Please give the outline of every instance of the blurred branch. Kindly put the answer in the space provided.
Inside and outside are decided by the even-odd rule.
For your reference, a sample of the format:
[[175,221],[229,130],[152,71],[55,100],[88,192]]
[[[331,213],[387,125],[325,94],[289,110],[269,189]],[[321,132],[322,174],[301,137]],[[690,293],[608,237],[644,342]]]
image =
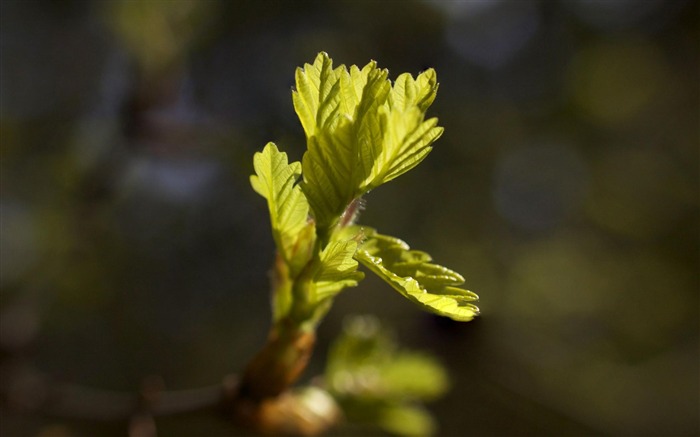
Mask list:
[[[156,427],[153,418],[206,411],[220,415],[237,425],[263,434],[282,435],[319,435],[337,424],[341,417],[340,410],[329,393],[317,387],[294,389],[289,388],[306,364],[307,353],[302,354],[304,363],[279,361],[280,357],[288,357],[289,347],[293,348],[298,345],[294,342],[288,346],[281,345],[278,336],[272,335],[268,343],[251,363],[246,372],[247,384],[241,383],[236,375],[226,375],[220,384],[189,390],[166,391],[162,379],[156,376],[145,378],[139,391],[135,393],[101,390],[59,381],[29,366],[20,364],[6,365],[2,368],[0,394],[2,404],[12,410],[69,419],[92,421],[123,421],[129,423],[129,437],[156,437]],[[293,375],[283,379],[284,383],[274,382],[275,391],[269,392],[270,385],[265,383],[262,388],[254,385],[263,382],[262,375],[255,370],[259,367],[268,370],[272,364],[281,366],[286,363],[299,365],[291,368]],[[261,378],[251,378],[251,372]],[[280,368],[281,374],[288,375]]]
[[189,390],[163,391],[162,379],[155,377],[146,378],[140,392],[133,394],[122,392],[94,389],[75,384],[60,382],[38,371],[22,368],[11,372],[3,378],[8,383],[2,385],[1,395],[3,403],[14,409],[45,414],[65,418],[98,421],[109,421],[126,420],[140,413],[155,416],[164,416],[187,413],[217,408],[227,402],[236,390],[237,378],[233,375],[226,376],[220,384]]

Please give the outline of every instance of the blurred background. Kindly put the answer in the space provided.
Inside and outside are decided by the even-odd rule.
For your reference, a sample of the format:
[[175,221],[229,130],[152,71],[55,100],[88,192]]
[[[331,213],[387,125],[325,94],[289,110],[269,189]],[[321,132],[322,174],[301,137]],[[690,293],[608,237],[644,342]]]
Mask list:
[[[91,387],[136,392],[145,376],[158,374],[170,390],[218,383],[223,375],[240,369],[264,342],[270,319],[267,273],[274,252],[265,204],[249,187],[253,153],[270,140],[299,160],[306,144],[290,98],[295,68],[326,50],[337,64],[364,64],[374,58],[391,76],[435,67],[441,88],[430,112],[446,130],[433,152],[419,168],[367,196],[367,207],[360,221],[431,253],[438,262],[465,274],[467,287],[481,295],[482,317],[464,325],[426,314],[373,277],[340,295],[320,331],[320,343],[306,376],[322,373],[328,347],[347,314],[372,313],[391,325],[405,346],[433,352],[448,367],[453,384],[448,396],[431,405],[443,435],[696,435],[700,432],[699,307],[699,2],[690,0],[428,1],[34,1],[4,0],[0,12],[1,255],[0,336],[4,392],[0,431],[7,436],[124,435],[124,425],[64,420],[31,413],[41,396],[9,370],[27,363],[59,379]],[[238,432],[214,416],[196,415],[158,420],[159,435],[221,436]]]

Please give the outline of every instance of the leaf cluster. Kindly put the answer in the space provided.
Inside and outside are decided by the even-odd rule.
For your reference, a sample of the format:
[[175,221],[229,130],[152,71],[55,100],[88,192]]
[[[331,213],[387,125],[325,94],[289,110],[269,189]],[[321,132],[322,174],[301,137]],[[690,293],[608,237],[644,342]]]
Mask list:
[[392,87],[387,70],[378,68],[376,62],[372,61],[362,68],[341,66],[334,68],[332,61],[326,53],[320,53],[312,64],[306,64],[296,72],[296,89],[293,93],[294,106],[306,134],[308,149],[302,160],[304,172],[301,186],[311,204],[318,227],[325,230],[334,225],[347,206],[354,199],[410,170],[420,163],[432,149],[431,144],[444,132],[437,124],[437,118],[425,119],[425,112],[435,98],[438,86],[435,71],[430,69],[422,73],[415,79],[408,73],[401,74]]
[[254,157],[255,174],[250,177],[255,191],[267,200],[273,235],[278,254],[275,271],[273,303],[275,321],[288,317],[298,324],[316,325],[328,309],[334,296],[345,288],[357,285],[365,275],[357,270],[359,261],[408,299],[434,313],[465,321],[478,314],[478,309],[471,302],[478,300],[474,293],[456,287],[465,281],[458,273],[433,263],[428,253],[412,250],[402,240],[377,233],[374,229],[354,225],[362,195],[410,170],[420,163],[432,149],[432,144],[443,133],[435,118],[425,119],[425,113],[435,98],[438,87],[435,70],[430,69],[414,77],[407,73],[401,74],[392,85],[386,69],[380,69],[374,60],[363,67],[335,67],[326,53],[319,53],[314,62],[297,69],[293,103],[306,135],[307,149],[301,162],[289,162],[286,154],[270,143]]

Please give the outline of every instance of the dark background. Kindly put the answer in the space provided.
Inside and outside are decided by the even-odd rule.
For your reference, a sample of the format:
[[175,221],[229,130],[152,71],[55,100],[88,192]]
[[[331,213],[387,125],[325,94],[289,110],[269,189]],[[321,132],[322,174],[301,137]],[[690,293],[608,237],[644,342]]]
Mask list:
[[[431,111],[446,131],[424,163],[415,170],[367,196],[367,207],[360,221],[431,253],[438,262],[465,274],[467,287],[481,295],[482,318],[463,325],[426,314],[372,277],[340,295],[320,331],[320,344],[307,376],[321,373],[327,347],[349,313],[372,313],[393,326],[405,346],[432,351],[446,364],[454,382],[449,395],[431,406],[444,435],[697,435],[700,431],[698,332],[699,248],[699,125],[698,2],[681,0],[441,1],[100,1],[7,1],[0,8],[1,89],[1,336],[3,365],[25,361],[60,379],[96,388],[136,391],[145,375],[160,375],[171,390],[217,383],[224,374],[239,370],[264,341],[269,324],[267,270],[274,254],[265,204],[248,185],[253,153],[273,140],[294,159],[301,159],[305,138],[290,101],[295,68],[324,50],[339,64],[364,64],[373,58],[394,77],[435,67],[441,87]],[[0,429],[5,436],[125,435],[124,424],[98,425],[31,414],[32,399],[8,397],[3,404]],[[221,435],[237,432],[218,418],[196,415],[158,421],[160,436]],[[4,376],[5,392],[23,393],[20,381]]]

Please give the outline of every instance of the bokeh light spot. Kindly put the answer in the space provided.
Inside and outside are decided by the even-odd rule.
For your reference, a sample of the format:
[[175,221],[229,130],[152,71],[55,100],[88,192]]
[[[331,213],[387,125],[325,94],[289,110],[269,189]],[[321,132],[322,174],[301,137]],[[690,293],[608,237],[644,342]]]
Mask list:
[[511,223],[527,230],[543,230],[548,229],[562,222],[570,212],[574,210],[581,204],[587,185],[587,169],[585,163],[576,150],[572,146],[542,144],[513,150],[504,156],[497,165],[493,195],[498,212]]
[[613,232],[635,238],[651,238],[667,232],[685,210],[691,205],[695,198],[694,189],[688,180],[684,178],[678,165],[666,155],[652,150],[621,149],[609,151],[596,161],[592,171],[591,192],[586,201],[586,210],[590,218],[599,225]]
[[629,120],[648,108],[662,88],[662,84],[667,80],[666,66],[663,59],[656,48],[648,43],[637,41],[621,41],[617,42],[609,42],[587,48],[580,52],[569,67],[572,98],[579,108],[596,123],[603,125],[612,125]]

